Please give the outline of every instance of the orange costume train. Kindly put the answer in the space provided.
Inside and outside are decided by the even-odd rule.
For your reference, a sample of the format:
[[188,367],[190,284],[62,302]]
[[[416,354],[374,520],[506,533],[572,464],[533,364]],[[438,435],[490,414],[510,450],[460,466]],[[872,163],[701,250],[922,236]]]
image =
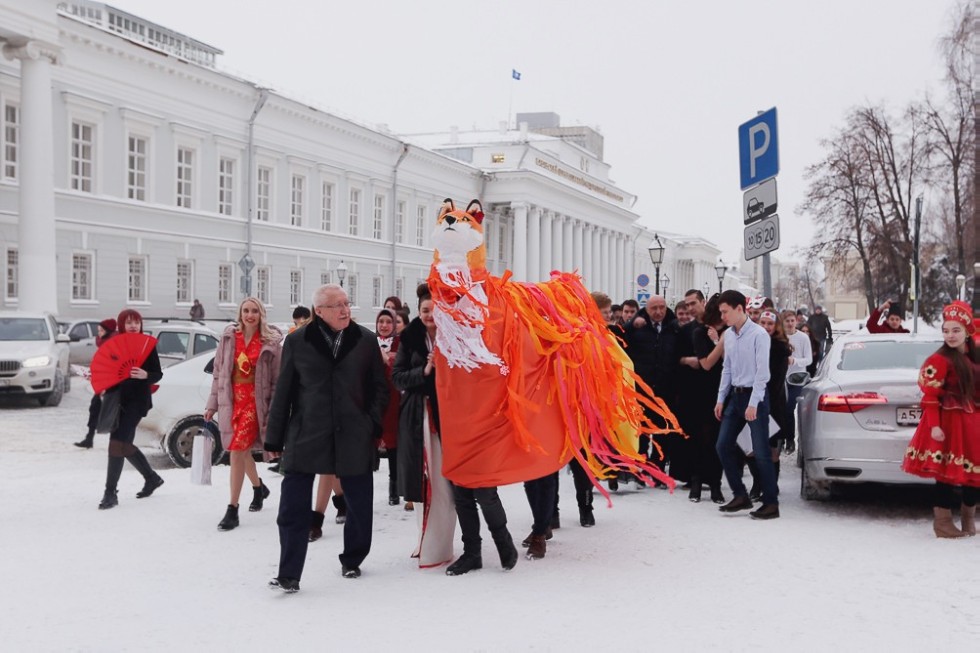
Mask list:
[[454,483],[468,487],[498,486],[538,478],[560,469],[575,455],[602,493],[609,497],[597,481],[617,469],[659,479],[673,488],[673,481],[637,453],[638,435],[659,432],[644,415],[644,407],[662,416],[667,430],[677,430],[676,418],[634,373],[630,359],[608,331],[593,300],[577,274],[552,272],[549,282],[521,283],[491,276],[486,269],[482,205],[475,199],[465,211],[457,210],[448,198],[442,206],[432,238],[436,248],[428,282],[435,304],[437,385],[443,446],[443,474]]

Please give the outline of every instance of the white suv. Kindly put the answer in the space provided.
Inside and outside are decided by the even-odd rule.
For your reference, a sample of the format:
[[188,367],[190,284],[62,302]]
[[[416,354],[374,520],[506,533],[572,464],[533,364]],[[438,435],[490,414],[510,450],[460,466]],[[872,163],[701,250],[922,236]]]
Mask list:
[[0,312],[0,394],[28,395],[36,398],[42,406],[57,406],[61,402],[63,393],[70,390],[69,371],[69,337],[61,333],[54,317],[48,313]]
[[161,367],[166,368],[177,363],[216,349],[218,344],[218,337],[214,330],[196,321],[165,318],[160,319],[144,318],[143,331],[157,338],[156,348],[161,360]]

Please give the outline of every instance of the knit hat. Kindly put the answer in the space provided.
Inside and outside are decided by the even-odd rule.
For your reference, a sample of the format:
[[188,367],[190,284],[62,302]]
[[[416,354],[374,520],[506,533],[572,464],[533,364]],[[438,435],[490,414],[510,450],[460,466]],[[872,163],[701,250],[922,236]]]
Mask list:
[[116,331],[117,323],[115,319],[111,318],[107,318],[99,323],[99,326],[108,333]]
[[950,321],[957,322],[963,325],[968,334],[972,335],[975,331],[972,308],[964,302],[957,300],[944,307],[942,314],[944,323]]

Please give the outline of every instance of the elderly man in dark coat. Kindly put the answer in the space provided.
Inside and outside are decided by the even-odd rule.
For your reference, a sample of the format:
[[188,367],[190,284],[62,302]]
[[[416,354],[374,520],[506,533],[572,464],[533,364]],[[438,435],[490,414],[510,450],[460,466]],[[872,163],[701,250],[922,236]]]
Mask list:
[[359,578],[360,567],[371,547],[373,512],[373,477],[383,415],[390,397],[377,337],[368,330],[352,322],[349,297],[340,285],[324,285],[314,293],[314,320],[287,336],[283,349],[279,380],[270,408],[264,449],[283,452],[281,468],[284,474],[278,518],[281,551],[279,575],[270,582],[271,588],[293,593],[298,590],[307,550],[314,477],[319,474],[334,474],[339,477],[347,504],[347,518],[344,529],[344,549],[339,557],[344,578]]

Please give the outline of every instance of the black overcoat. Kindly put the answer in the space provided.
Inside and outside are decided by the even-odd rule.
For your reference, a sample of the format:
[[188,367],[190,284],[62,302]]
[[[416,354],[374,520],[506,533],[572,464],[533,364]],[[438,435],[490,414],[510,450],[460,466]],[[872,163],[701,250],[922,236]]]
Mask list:
[[366,328],[352,323],[344,330],[340,348],[335,359],[321,330],[322,320],[314,315],[314,320],[288,335],[284,344],[278,381],[270,408],[265,441],[266,451],[283,451],[282,470],[287,473],[333,474],[340,476],[356,476],[374,471],[377,453],[377,439],[381,434],[382,416],[389,400],[389,391],[377,338]]
[[434,427],[438,432],[438,409],[435,384],[435,369],[427,377],[424,372],[428,356],[426,341],[426,328],[419,318],[414,318],[400,336],[401,341],[392,370],[392,382],[397,389],[403,391],[399,415],[397,464],[397,492],[408,501],[420,501],[424,500],[423,489],[423,419],[426,397],[430,400],[435,421]]

